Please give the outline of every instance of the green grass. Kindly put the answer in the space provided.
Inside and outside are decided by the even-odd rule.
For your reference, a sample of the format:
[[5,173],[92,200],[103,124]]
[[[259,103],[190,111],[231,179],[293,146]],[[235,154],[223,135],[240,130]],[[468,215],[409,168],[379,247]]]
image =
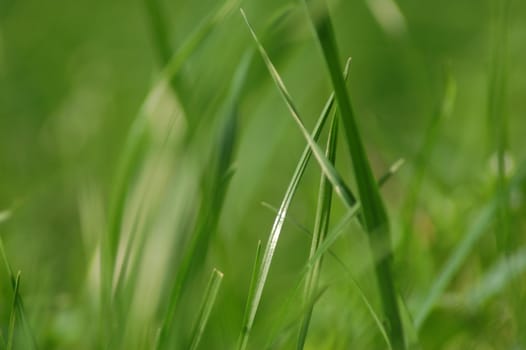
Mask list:
[[342,1],[313,0],[294,2],[239,0],[184,2],[149,0],[123,5],[113,1],[39,2],[0,2],[0,265],[0,350],[33,349],[305,349],[519,349],[525,344],[525,276],[526,152],[524,106],[526,3],[506,0],[486,0],[476,4],[451,0],[425,4],[394,0]]

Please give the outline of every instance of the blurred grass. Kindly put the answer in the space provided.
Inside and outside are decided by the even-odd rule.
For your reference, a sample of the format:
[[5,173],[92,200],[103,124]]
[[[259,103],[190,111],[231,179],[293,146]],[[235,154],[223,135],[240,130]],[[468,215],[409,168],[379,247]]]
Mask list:
[[[32,334],[39,349],[153,348],[185,253],[196,262],[181,290],[170,339],[174,348],[185,348],[192,341],[210,271],[215,267],[225,273],[198,345],[202,349],[234,348],[239,339],[258,241],[266,242],[275,214],[260,205],[261,201],[277,207],[306,143],[291,120],[261,60],[247,58],[254,46],[237,11],[242,5],[255,28],[261,28],[261,41],[284,81],[307,130],[312,130],[331,90],[305,8],[298,2],[245,0],[226,11],[222,1],[176,2],[150,0],[127,3],[122,1],[4,0],[0,2],[0,233],[11,269],[22,272],[18,292],[13,294],[13,273],[0,268],[0,348],[31,349]],[[510,349],[520,345],[526,317],[515,309],[524,302],[524,248],[526,183],[520,180],[526,154],[523,134],[526,127],[524,96],[526,89],[525,2],[500,0],[423,2],[412,0],[353,0],[328,2],[341,59],[353,56],[349,91],[374,178],[379,178],[396,159],[405,158],[405,165],[381,190],[393,239],[393,281],[409,311],[401,310],[404,328],[411,318],[418,323],[418,345],[424,349]],[[249,348],[296,348],[302,316],[314,304],[304,349],[387,348],[371,311],[382,310],[367,239],[360,224],[348,220],[341,231],[338,226],[348,209],[333,200],[327,241],[313,257],[325,256],[315,296],[302,303],[303,278],[315,261],[308,258],[312,238],[292,222],[308,228],[314,227],[320,177],[318,163],[308,164],[287,213],[250,334]],[[115,217],[119,219],[114,238],[115,270],[109,271],[107,296],[115,314],[101,327],[101,242]],[[131,158],[122,188],[116,185],[128,133],[148,96],[152,96],[144,120],[145,132]],[[359,189],[344,138],[338,138],[338,172],[351,189]],[[187,249],[199,231],[206,232],[206,249]],[[504,230],[510,233],[504,259],[495,239]],[[169,81],[161,77],[174,68],[180,78],[174,93]],[[12,300],[23,300],[27,329]],[[115,215],[115,192],[122,191],[122,211]],[[508,3],[509,15],[500,17],[496,11]],[[508,28],[505,43],[495,24]],[[488,203],[500,203],[498,208],[485,213]],[[477,224],[480,214],[487,214],[487,224]],[[240,74],[245,80],[235,88]]]

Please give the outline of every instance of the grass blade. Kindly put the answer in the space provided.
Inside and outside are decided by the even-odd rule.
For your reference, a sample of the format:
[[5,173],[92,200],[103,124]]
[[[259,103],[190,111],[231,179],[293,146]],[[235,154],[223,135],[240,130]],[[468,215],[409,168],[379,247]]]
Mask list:
[[249,290],[243,318],[243,324],[244,326],[242,330],[238,342],[238,349],[242,349],[246,348],[248,340],[248,329],[245,327],[248,323],[249,313],[251,302],[255,292],[256,284],[261,265],[261,248],[262,244],[260,239],[257,246],[254,264],[250,282]]
[[[248,342],[248,338],[250,334],[260,301],[272,261],[273,257],[290,204],[299,184],[313,151],[311,147],[307,146],[303,152],[288,186],[274,222],[272,228],[263,256],[257,283],[253,297],[250,303],[250,310],[242,331],[243,335],[240,344],[240,350],[244,350]],[[314,129],[311,138],[313,140],[317,140],[328,117],[334,101],[334,95],[331,95],[325,105]],[[345,187],[349,201],[354,201],[354,197],[350,191]],[[346,67],[344,75],[348,75],[350,60]],[[257,40],[258,47],[263,48]],[[250,32],[254,33],[252,29],[249,24]],[[318,152],[324,153],[318,148]]]
[[[255,42],[267,68],[271,75],[282,97],[286,103],[286,105],[294,119],[299,126],[313,154],[319,163],[323,171],[333,186],[335,191],[349,208],[353,207],[357,202],[355,197],[348,187],[347,187],[339,174],[325,156],[324,153],[306,129],[304,125],[297,109],[294,105],[291,97],[280,76],[267,53],[258,38],[254,30],[250,24],[243,10],[240,11],[246,23]],[[347,64],[351,64],[349,60]]]
[[191,344],[189,349],[193,350],[197,349],[211,312],[217,296],[223,277],[223,273],[216,269],[214,269],[208,283],[197,321],[194,327]]
[[[30,341],[32,349],[38,349],[37,343],[34,335],[27,319],[23,301],[21,296],[19,293],[20,272],[15,276],[12,269],[7,257],[4,244],[0,234],[0,254],[7,271],[8,275],[14,295],[13,304],[14,302],[13,310],[17,312],[18,316]],[[15,317],[14,314],[10,316]],[[13,322],[15,321],[13,318]],[[9,338],[8,341],[9,344]]]
[[[309,257],[312,257],[317,249],[326,237],[329,227],[330,216],[332,203],[332,187],[322,172],[320,180],[317,209],[316,211],[315,224],[312,239]],[[300,331],[297,345],[297,349],[303,349],[304,347],[313,310],[315,304],[312,300],[319,283],[319,278],[322,262],[322,257],[320,257],[306,276],[304,295],[304,305],[306,309],[301,321]],[[334,112],[325,154],[328,160],[335,165],[338,130],[338,120]]]
[[14,333],[16,321],[17,317],[16,316],[19,311],[18,305],[20,280],[21,274],[19,270],[15,279],[15,283],[13,293],[13,297],[12,308],[9,321],[8,333],[7,350],[12,350],[14,341]]
[[339,56],[336,40],[327,5],[325,1],[312,1],[308,2],[304,0],[312,22],[328,68],[340,111],[349,151],[352,157],[352,162],[362,208],[364,225],[367,231],[375,263],[375,267],[383,308],[389,324],[389,332],[392,345],[394,349],[404,349],[405,345],[403,329],[399,309],[396,290],[394,286],[391,269],[392,252],[387,214],[363,146],[346,85],[341,75]]

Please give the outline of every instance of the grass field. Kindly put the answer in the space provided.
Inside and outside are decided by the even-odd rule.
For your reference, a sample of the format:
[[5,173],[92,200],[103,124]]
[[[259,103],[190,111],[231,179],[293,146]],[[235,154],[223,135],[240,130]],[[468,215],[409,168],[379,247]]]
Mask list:
[[0,0],[0,349],[394,349],[526,349],[526,96],[526,2],[517,0],[449,0],[441,1],[391,0],[203,1]]

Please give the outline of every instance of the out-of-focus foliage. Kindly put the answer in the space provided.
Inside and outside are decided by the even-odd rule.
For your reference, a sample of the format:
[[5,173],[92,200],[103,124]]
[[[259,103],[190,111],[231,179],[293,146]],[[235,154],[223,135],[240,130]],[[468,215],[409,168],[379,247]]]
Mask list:
[[[29,329],[16,320],[13,349],[30,348],[33,335],[40,349],[152,348],[173,296],[173,286],[196,232],[202,232],[203,240],[197,241],[166,343],[185,349],[190,343],[211,271],[216,267],[224,276],[199,345],[203,349],[235,348],[241,329],[257,244],[267,240],[276,213],[262,202],[278,207],[306,143],[274,87],[237,8],[243,7],[286,83],[308,129],[312,129],[332,89],[327,69],[302,2],[269,0],[228,1],[234,5],[223,13],[223,1],[158,1],[170,48],[177,53],[211,14],[218,19],[184,61],[175,84],[162,79],[163,66],[146,1],[100,0],[0,0],[0,233],[13,273],[21,271],[19,288]],[[377,179],[400,157],[406,165],[381,189],[389,213],[394,249],[394,282],[405,304],[406,337],[425,349],[507,349],[526,344],[526,317],[516,310],[525,303],[525,217],[526,117],[526,1],[510,1],[506,25],[504,106],[499,115],[507,115],[506,184],[509,188],[509,225],[514,244],[508,266],[495,241],[499,234],[496,143],[494,134],[498,121],[488,115],[494,44],[501,1],[334,0],[329,3],[342,61],[352,56],[349,84],[358,126]],[[365,233],[353,223],[326,255],[319,282],[325,288],[315,305],[304,349],[383,348],[385,343],[356,286],[356,281],[378,314],[381,307]],[[320,169],[312,159],[294,198],[278,244],[247,348],[294,349],[303,316],[301,274],[308,257],[314,223]],[[113,216],[116,192],[132,126],[144,117],[144,134],[130,163],[121,216]],[[116,264],[112,287],[101,294],[101,259],[112,219],[120,223]],[[12,282],[2,260],[0,268],[0,349],[7,345],[13,298]],[[350,158],[341,140],[336,167],[354,190]],[[331,227],[346,213],[343,205],[334,199]],[[112,306],[100,311],[106,297]]]

